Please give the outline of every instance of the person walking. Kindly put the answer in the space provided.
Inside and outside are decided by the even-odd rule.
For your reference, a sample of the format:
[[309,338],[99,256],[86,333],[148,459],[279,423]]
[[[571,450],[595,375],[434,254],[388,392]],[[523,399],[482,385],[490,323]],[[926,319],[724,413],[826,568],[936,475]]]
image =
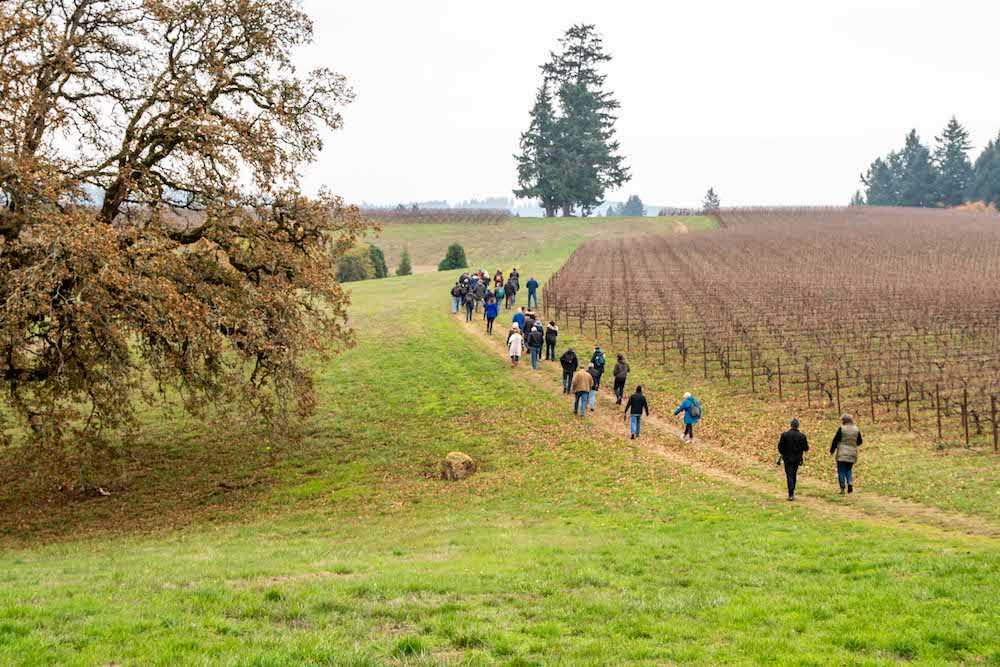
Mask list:
[[582,417],[586,416],[588,400],[590,394],[593,386],[593,376],[589,373],[590,367],[586,370],[580,369],[575,372],[572,380],[571,389],[575,396],[573,413]]
[[525,316],[524,331],[529,332],[533,331],[536,320],[536,315],[529,310],[521,309],[525,311]]
[[591,375],[594,381],[590,392],[588,402],[591,413],[596,411],[596,397],[600,387],[601,372],[597,369],[593,363],[589,363],[586,371]]
[[840,493],[844,495],[846,486],[846,493],[853,493],[853,467],[857,460],[859,450],[863,441],[861,430],[855,425],[852,415],[844,414],[841,418],[841,425],[834,436],[830,450],[831,455],[835,455]]
[[494,322],[498,315],[499,311],[499,304],[495,298],[491,298],[487,300],[484,308],[486,320],[486,331],[488,335],[493,335],[493,330]]
[[779,464],[783,463],[786,477],[788,496],[788,501],[794,501],[798,469],[803,461],[803,454],[810,449],[806,435],[799,430],[800,424],[799,419],[793,418],[790,423],[790,429],[782,433],[778,441]]
[[494,287],[498,287],[502,288],[504,284],[504,279],[502,271],[498,268],[494,276]]
[[517,325],[513,325],[507,342],[508,352],[511,359],[512,367],[517,367],[523,351],[523,337]]
[[605,369],[606,361],[604,353],[598,344],[595,343],[595,349],[592,355],[591,362],[592,374],[595,380],[595,384],[590,396],[590,408],[592,412],[596,410],[596,395],[599,390],[602,377]]
[[570,393],[574,375],[578,369],[579,365],[579,361],[575,352],[572,348],[568,348],[559,359],[562,369],[562,374],[563,393],[568,394]]
[[537,292],[539,285],[538,281],[534,277],[530,277],[526,284],[526,287],[528,291],[527,304],[529,309],[533,307],[537,308],[538,304]]
[[525,331],[526,317],[523,306],[520,310],[516,311],[512,318],[512,322],[517,325],[522,332]]
[[475,311],[478,312],[488,289],[484,280],[481,279],[476,281],[473,291],[475,302]]
[[466,317],[466,322],[471,322],[475,306],[475,297],[474,292],[471,288],[466,291],[464,297],[464,301]]
[[504,286],[501,284],[494,289],[493,292],[498,304],[498,308],[504,302],[505,298]]
[[504,286],[504,296],[505,310],[510,310],[515,302],[516,289],[512,281],[508,279]]
[[540,324],[535,324],[528,334],[526,344],[530,354],[531,366],[533,370],[538,370],[538,365],[544,343],[544,335]]
[[628,400],[625,406],[625,416],[629,419],[630,439],[636,439],[640,436],[641,420],[644,411],[646,416],[649,416],[649,411],[648,402],[643,394],[643,389],[641,385],[636,387],[635,391]]
[[694,426],[699,423],[702,417],[702,407],[700,401],[688,392],[684,394],[681,404],[675,409],[674,414],[677,415],[683,412],[684,416],[683,420],[685,425],[683,440],[688,442],[693,441],[694,437],[693,430]]
[[451,314],[453,315],[458,313],[463,301],[463,289],[460,281],[457,281],[450,291],[451,297]]
[[613,369],[614,391],[617,405],[621,405],[628,375],[630,368],[622,354],[618,354],[616,363]]
[[558,334],[558,327],[554,321],[550,321],[546,327],[545,332],[545,361],[556,361],[556,355],[555,351]]

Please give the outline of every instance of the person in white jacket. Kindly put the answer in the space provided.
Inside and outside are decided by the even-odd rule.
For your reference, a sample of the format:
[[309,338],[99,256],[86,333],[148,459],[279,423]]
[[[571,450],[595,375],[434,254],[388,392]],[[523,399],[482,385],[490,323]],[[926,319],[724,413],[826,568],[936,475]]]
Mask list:
[[512,363],[512,367],[517,367],[523,350],[523,337],[520,330],[520,327],[515,324],[512,328],[510,336],[508,338],[508,350]]

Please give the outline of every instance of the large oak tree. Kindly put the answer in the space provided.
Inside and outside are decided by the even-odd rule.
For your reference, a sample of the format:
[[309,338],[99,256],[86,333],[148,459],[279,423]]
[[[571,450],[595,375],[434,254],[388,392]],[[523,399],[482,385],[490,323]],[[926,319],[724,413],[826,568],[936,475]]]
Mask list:
[[334,277],[336,258],[353,245],[363,225],[357,211],[328,193],[309,199],[299,192],[298,173],[321,149],[321,131],[341,126],[340,110],[353,96],[343,76],[323,69],[300,75],[291,64],[292,51],[312,38],[311,20],[290,0],[0,0],[0,373],[7,410],[0,409],[0,418],[25,423],[41,445],[86,441],[134,424],[137,402],[178,395],[189,410],[233,400],[264,418],[309,412],[315,399],[304,356],[351,343],[346,317],[347,298]]

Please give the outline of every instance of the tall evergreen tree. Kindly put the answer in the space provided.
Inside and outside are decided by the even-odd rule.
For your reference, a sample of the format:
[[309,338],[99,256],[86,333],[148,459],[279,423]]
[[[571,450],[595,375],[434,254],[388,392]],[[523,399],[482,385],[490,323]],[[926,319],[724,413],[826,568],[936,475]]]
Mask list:
[[985,203],[1000,206],[1000,135],[995,139],[990,141],[976,160],[973,170],[973,176],[968,194],[969,199],[975,201],[981,201]]
[[705,196],[703,203],[703,207],[704,211],[709,212],[718,211],[721,205],[719,195],[715,192],[714,187],[710,187]]
[[934,153],[934,165],[936,169],[935,187],[936,203],[949,208],[963,203],[973,179],[973,168],[968,155],[971,145],[968,131],[952,116],[941,136],[936,137],[936,147]]
[[935,184],[936,180],[936,171],[932,162],[930,151],[921,141],[915,129],[907,135],[903,150],[900,154],[900,176],[899,205],[914,207],[928,207],[936,204]]
[[620,215],[632,217],[640,217],[645,216],[646,212],[645,206],[638,195],[631,195],[622,207],[620,213]]
[[560,190],[559,167],[556,158],[556,117],[548,81],[544,81],[538,91],[535,103],[530,113],[530,122],[528,130],[521,135],[520,143],[521,153],[516,155],[519,187],[513,191],[516,197],[538,199],[547,217],[553,217],[559,208],[562,198]]
[[388,277],[388,270],[383,251],[377,246],[373,244],[369,246],[370,259],[374,273],[373,277],[378,279]]
[[[593,25],[573,25],[560,40],[561,49],[542,67],[544,82],[531,113],[531,124],[521,140],[521,153],[517,156],[519,183],[515,195],[540,198],[547,215],[554,215],[556,207],[565,215],[573,215],[578,209],[585,216],[601,203],[606,190],[622,185],[630,177],[614,133],[618,103],[604,87],[606,77],[599,68],[612,59],[604,50],[602,41]],[[555,90],[555,101],[549,94]]]
[[411,259],[408,250],[408,248],[404,247],[401,254],[399,263],[396,270],[396,276],[403,276],[412,275],[412,268]]
[[873,161],[866,173],[860,177],[865,187],[865,198],[869,206],[900,206],[900,196],[902,173],[901,158],[899,152],[892,152],[884,159],[880,157]]

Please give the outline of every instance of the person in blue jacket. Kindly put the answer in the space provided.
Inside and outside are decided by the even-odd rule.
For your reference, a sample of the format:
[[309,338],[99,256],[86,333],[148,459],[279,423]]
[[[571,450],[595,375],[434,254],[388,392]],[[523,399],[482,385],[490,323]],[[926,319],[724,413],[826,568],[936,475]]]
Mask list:
[[495,297],[487,300],[484,308],[486,321],[486,331],[488,335],[492,335],[494,322],[498,315],[499,311],[499,304]]
[[702,409],[700,401],[689,393],[685,393],[681,404],[675,409],[674,414],[677,415],[683,412],[685,426],[683,438],[684,441],[693,441],[694,437],[693,432],[693,427],[702,419]]
[[537,308],[538,304],[537,292],[539,285],[538,281],[534,277],[530,277],[526,285],[528,292],[528,302],[527,304],[529,309],[533,307]]
[[521,331],[524,333],[526,318],[525,308],[523,306],[517,311],[516,311],[512,318],[512,323],[517,324]]

